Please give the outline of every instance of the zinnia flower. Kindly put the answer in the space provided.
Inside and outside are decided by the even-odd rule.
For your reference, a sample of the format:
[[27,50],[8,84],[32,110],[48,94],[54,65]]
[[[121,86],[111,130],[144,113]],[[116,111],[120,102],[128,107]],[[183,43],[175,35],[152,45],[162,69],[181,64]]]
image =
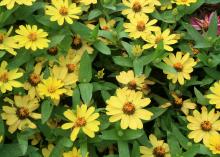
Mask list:
[[42,153],[43,157],[50,157],[50,155],[54,148],[54,145],[52,144],[48,144],[48,146],[49,147],[45,148],[42,149]]
[[82,4],[87,5],[96,4],[97,2],[97,0],[79,0]]
[[77,106],[77,108],[76,112],[72,110],[68,109],[68,110],[64,112],[64,116],[71,122],[66,123],[61,126],[64,130],[72,128],[72,132],[69,138],[73,141],[75,141],[80,130],[81,130],[87,135],[92,138],[96,137],[95,136],[95,132],[99,132],[99,128],[100,122],[97,120],[99,116],[99,113],[93,113],[95,112],[95,108],[93,107],[89,107],[88,109],[86,104],[84,104],[80,106]]
[[132,129],[142,129],[143,127],[143,122],[140,120],[150,120],[153,114],[153,113],[143,108],[149,105],[151,101],[149,98],[142,98],[143,95],[142,92],[135,92],[134,90],[130,90],[126,88],[121,88],[123,89],[117,89],[116,92],[116,96],[112,96],[106,101],[107,105],[106,107],[107,113],[105,114],[110,115],[109,121],[111,122],[115,122],[121,120],[120,125],[122,129],[127,129],[128,127]]
[[16,2],[18,5],[24,5],[31,6],[33,2],[37,1],[35,0],[1,0],[0,5],[1,6],[6,6],[8,10],[9,9],[12,9],[14,6]]
[[211,150],[213,154],[220,154],[220,134],[218,134],[210,136],[207,143],[206,144],[207,147]]
[[217,82],[216,81],[212,87],[210,87],[210,89],[211,93],[206,96],[209,100],[210,105],[211,104],[215,104],[217,106],[214,106],[218,109],[220,109],[220,81]]
[[[74,148],[70,151],[66,152],[63,153],[63,157],[82,157],[82,155],[80,149],[78,149],[78,151],[76,147],[72,147]],[[85,157],[88,157],[88,152],[87,152]]]
[[198,1],[196,0],[174,0],[172,1],[178,5],[183,5],[190,6],[191,3],[195,3]]

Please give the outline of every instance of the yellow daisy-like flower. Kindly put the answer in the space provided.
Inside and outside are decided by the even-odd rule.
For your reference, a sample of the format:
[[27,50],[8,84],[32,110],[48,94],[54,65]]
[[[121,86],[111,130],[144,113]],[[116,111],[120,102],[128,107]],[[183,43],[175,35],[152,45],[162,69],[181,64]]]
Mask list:
[[212,109],[209,113],[204,105],[201,110],[201,114],[198,110],[194,110],[193,112],[193,116],[187,116],[187,120],[190,122],[187,126],[188,129],[191,130],[191,131],[188,136],[191,140],[192,139],[197,143],[203,140],[204,145],[205,144],[207,143],[210,136],[213,135],[218,135],[218,131],[220,131],[220,120],[218,120],[220,116],[220,114],[219,112],[215,113],[215,109]]
[[206,145],[212,152],[214,154],[220,154],[220,134],[216,135],[218,134],[210,136]]
[[135,18],[131,18],[130,21],[130,23],[124,23],[125,32],[127,32],[129,33],[129,37],[136,39],[141,37],[142,38],[143,38],[150,35],[151,33],[151,31],[158,31],[159,27],[153,25],[157,23],[157,21],[156,19],[150,20],[149,21],[149,17],[143,14],[144,15],[136,16]]
[[12,9],[14,6],[16,2],[18,5],[24,5],[31,6],[33,3],[34,2],[37,0],[1,0],[0,5],[1,6],[6,6],[8,10],[9,9]]
[[20,24],[19,29],[16,30],[16,33],[19,34],[15,36],[15,39],[18,43],[20,47],[25,47],[27,49],[33,49],[31,50],[36,51],[38,49],[43,49],[48,47],[48,43],[51,41],[46,38],[48,35],[49,34],[42,29],[38,29],[36,25],[30,26],[32,25],[25,25],[27,26],[21,25]]
[[198,1],[196,0],[173,0],[172,2],[176,3],[178,5],[183,5],[190,6],[191,3],[195,3]]
[[214,106],[218,109],[220,109],[220,81],[217,82],[216,81],[212,87],[210,87],[211,94],[209,94],[206,96],[209,100],[210,105],[211,104],[215,104],[217,106]]
[[[72,147],[74,148],[70,151],[66,152],[63,153],[63,157],[82,157],[82,155],[80,149],[76,150],[78,149],[76,147]],[[85,157],[88,157],[88,151],[86,155]]]
[[15,37],[9,37],[12,31],[12,27],[7,31],[9,32],[5,33],[0,32],[0,50],[4,50],[8,52],[13,55],[16,55],[17,53],[17,52],[13,50],[19,48],[18,44],[17,44],[15,39],[13,38]]
[[54,145],[53,144],[49,144],[47,148],[43,148],[42,151],[42,153],[43,157],[50,157],[50,155],[54,148]]
[[149,105],[151,101],[149,98],[142,98],[143,95],[142,92],[135,92],[134,90],[130,90],[126,88],[121,88],[123,89],[117,89],[116,92],[116,96],[112,96],[106,101],[107,105],[106,108],[107,112],[106,114],[111,116],[109,119],[110,122],[115,122],[121,120],[120,125],[122,129],[127,129],[128,127],[132,129],[141,129],[143,128],[143,124],[141,120],[150,120],[153,114],[149,111],[143,108]]
[[96,4],[97,2],[97,0],[79,0],[82,4],[87,5]]
[[129,19],[134,18],[137,16],[142,16],[148,13],[150,13],[154,12],[155,8],[153,4],[160,5],[160,2],[157,0],[155,1],[158,3],[151,3],[151,1],[147,0],[122,0],[123,4],[128,8],[126,10],[125,8],[122,12],[123,15],[127,15],[127,16]]
[[160,27],[157,32],[156,30],[154,33],[154,34],[149,35],[145,35],[143,39],[147,42],[143,47],[143,49],[148,49],[154,47],[152,48],[157,48],[158,44],[162,41],[163,41],[163,45],[165,50],[169,51],[173,51],[173,48],[169,45],[172,45],[178,42],[177,40],[177,36],[179,35],[175,34],[170,34],[170,29],[167,29],[163,32],[162,33]]
[[100,19],[99,17],[99,21],[100,27],[101,29],[107,31],[112,31],[113,27],[114,28],[116,21],[114,19],[107,21],[106,20],[106,19],[101,17]]
[[10,133],[14,133],[17,129],[21,130],[25,130],[27,128],[35,129],[37,126],[32,122],[31,122],[30,118],[35,119],[41,119],[41,114],[32,112],[39,108],[39,103],[37,99],[35,98],[33,98],[28,95],[24,96],[14,96],[14,101],[11,100],[7,102],[11,102],[11,106],[7,106],[5,105],[2,107],[3,111],[3,112],[1,115],[4,120],[6,120],[6,124],[9,126],[8,130]]
[[140,153],[142,154],[141,157],[171,157],[169,150],[169,147],[167,143],[163,143],[165,142],[162,140],[157,140],[157,137],[155,135],[151,134],[149,137],[150,142],[152,146],[153,147],[149,148],[145,146],[140,146]]
[[49,97],[53,100],[60,100],[60,95],[61,95],[66,92],[66,89],[64,89],[64,83],[60,80],[57,79],[53,77],[48,77],[50,78],[44,79],[43,78],[42,82],[38,84],[37,88],[38,94],[42,97]]
[[76,3],[70,3],[69,0],[52,0],[52,4],[53,6],[50,5],[46,6],[46,9],[45,14],[51,16],[50,20],[53,21],[57,21],[59,25],[63,25],[65,20],[68,24],[72,24],[74,19],[79,19],[78,13],[79,15],[81,12],[81,8],[76,6]]
[[94,138],[95,136],[95,132],[99,132],[99,128],[100,122],[97,120],[99,116],[99,113],[93,113],[95,112],[95,108],[93,107],[89,107],[88,109],[86,104],[84,104],[79,107],[78,105],[76,112],[69,109],[68,110],[64,112],[64,116],[71,122],[66,123],[61,126],[64,130],[72,128],[72,132],[69,138],[73,141],[75,141],[80,130],[81,130],[87,135],[91,138]]
[[190,58],[190,54],[189,53],[183,54],[182,52],[178,52],[177,51],[176,56],[173,54],[171,54],[167,57],[162,60],[168,65],[171,66],[176,69],[176,73],[172,73],[167,71],[163,71],[166,75],[167,73],[167,79],[171,79],[172,81],[172,83],[176,83],[178,81],[182,86],[184,83],[184,79],[190,80],[190,74],[193,70],[193,68],[196,64],[195,60],[192,58]]
[[18,81],[15,80],[23,76],[23,73],[22,72],[18,72],[18,69],[14,69],[9,71],[8,69],[7,71],[7,67],[8,63],[6,61],[2,61],[0,68],[0,89],[2,93],[5,93],[8,89],[8,91],[12,91],[13,87],[19,88],[17,87],[22,87],[22,83],[21,83]]

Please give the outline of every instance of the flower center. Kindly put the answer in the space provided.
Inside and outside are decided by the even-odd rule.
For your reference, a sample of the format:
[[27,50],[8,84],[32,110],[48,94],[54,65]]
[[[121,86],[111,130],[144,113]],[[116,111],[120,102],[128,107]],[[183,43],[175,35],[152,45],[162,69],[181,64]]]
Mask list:
[[182,105],[183,101],[183,99],[181,98],[177,98],[179,97],[175,98],[174,103],[177,105]]
[[132,10],[133,9],[134,12],[140,12],[142,8],[141,4],[137,1],[133,4]]
[[220,145],[216,145],[215,148],[216,150],[220,151]]
[[155,43],[158,43],[163,40],[163,38],[160,34],[160,36],[157,36],[155,40]]
[[18,108],[16,112],[16,113],[20,120],[21,119],[22,120],[28,117],[29,115],[29,110],[27,108],[23,107],[19,108]]
[[128,88],[131,89],[135,89],[137,85],[136,86],[136,81],[134,80],[130,81],[128,84]]
[[145,22],[144,21],[140,21],[138,22],[136,27],[138,31],[144,31],[145,29]]
[[47,50],[48,54],[52,55],[56,55],[58,52],[58,48],[56,47],[52,47]]
[[30,33],[28,36],[29,40],[33,42],[37,40],[37,36],[36,33]]
[[2,34],[0,34],[0,44],[2,44],[4,39],[4,35]]
[[81,117],[77,118],[77,119],[75,123],[75,127],[82,127],[86,125],[86,121],[84,117]]
[[53,86],[49,86],[51,87],[48,87],[48,92],[50,93],[54,93],[56,90],[57,89]]
[[201,124],[201,129],[204,131],[210,131],[212,129],[212,125],[211,122],[207,121],[203,121]]
[[82,41],[80,37],[74,36],[72,40],[72,45],[71,45],[73,49],[77,50],[81,48],[82,46]]
[[127,103],[125,103],[123,107],[123,109],[122,109],[125,114],[130,115],[134,114],[135,110],[135,108],[134,104],[133,104],[129,102]]
[[29,83],[30,81],[31,85],[36,86],[41,80],[40,75],[33,73],[32,73],[29,78]]
[[165,153],[166,153],[165,149],[161,146],[157,146],[159,147],[156,147],[153,149],[153,153],[155,157],[165,157]]
[[179,72],[181,72],[183,68],[183,66],[180,62],[178,62],[174,64],[173,63],[173,67]]
[[71,73],[75,71],[76,65],[74,64],[67,64],[66,67],[68,68],[68,72]]
[[101,29],[104,30],[108,30],[110,28],[107,26],[102,26]]
[[68,8],[67,8],[63,6],[62,6],[59,11],[60,15],[64,16],[68,15]]
[[0,81],[5,83],[6,82],[8,81],[8,73],[6,72],[1,75],[0,76]]

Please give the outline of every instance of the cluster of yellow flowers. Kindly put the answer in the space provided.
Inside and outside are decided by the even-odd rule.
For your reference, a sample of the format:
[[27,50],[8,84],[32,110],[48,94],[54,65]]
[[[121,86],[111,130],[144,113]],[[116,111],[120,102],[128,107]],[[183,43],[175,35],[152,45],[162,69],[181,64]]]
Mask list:
[[[65,103],[62,99],[74,97],[74,90],[78,88],[80,71],[80,63],[84,54],[90,54],[95,61],[97,47],[79,35],[71,32],[71,48],[66,52],[60,52],[58,56],[53,61],[36,53],[41,50],[46,50],[50,56],[56,56],[60,50],[59,47],[53,45],[53,40],[50,38],[51,32],[46,30],[43,25],[38,25],[34,23],[29,24],[23,23],[17,25],[13,35],[13,27],[10,27],[8,31],[0,31],[0,50],[8,52],[11,56],[15,57],[20,54],[17,52],[21,49],[30,51],[33,58],[33,68],[28,70],[28,65],[12,68],[13,63],[7,58],[1,61],[0,66],[0,91],[3,102],[1,116],[8,128],[8,132],[12,134],[16,132],[40,128],[38,122],[42,117],[43,109],[39,110],[44,100],[49,100],[54,108],[60,109],[60,104]],[[74,108],[64,104],[62,106],[62,116],[55,120],[51,118],[46,123],[47,127],[62,129],[71,141],[75,143],[81,136],[88,138],[95,138],[102,130],[102,114],[105,115],[112,126],[117,126],[121,131],[128,130],[136,131],[144,128],[144,124],[154,118],[155,114],[149,107],[154,102],[151,87],[157,84],[162,85],[159,79],[152,78],[142,73],[138,75],[136,71],[130,69],[130,59],[127,64],[129,68],[124,68],[107,77],[113,78],[117,85],[114,92],[110,95],[106,96],[104,108],[96,108],[96,102],[91,101],[87,104],[80,101]],[[135,58],[141,57],[144,52],[149,51],[155,51],[162,43],[164,51],[168,52],[160,60],[163,65],[168,66],[162,70],[166,76],[170,86],[177,85],[180,90],[187,90],[181,89],[191,77],[190,75],[199,61],[194,58],[189,52],[183,52],[174,46],[181,40],[181,35],[172,29],[162,26],[158,19],[153,18],[152,14],[159,6],[161,10],[172,9],[173,6],[183,5],[187,7],[197,2],[197,0],[173,0],[163,5],[159,0],[122,0],[123,8],[120,15],[124,16],[126,22],[122,23],[125,32],[130,41],[139,43],[132,46],[132,51]],[[217,109],[220,109],[220,81],[216,81],[210,89],[210,93],[205,95],[203,99],[207,99],[211,107],[207,106],[199,107],[192,99],[186,98],[177,92],[171,92],[167,89],[171,102],[160,104],[159,109],[167,109],[173,104],[179,107],[187,123],[187,127],[189,131],[188,138],[197,143],[201,142],[215,154],[220,154],[220,114]],[[57,27],[65,30],[77,20],[84,20],[83,13],[88,11],[89,7],[100,2],[96,0],[52,0],[48,3],[45,3],[44,10],[44,15],[50,18],[50,22],[56,23]],[[101,17],[98,21],[86,21],[85,23],[88,28],[96,33],[101,35],[97,39],[106,44],[100,48],[105,50],[105,45],[112,45],[113,41],[108,40],[107,36],[110,38],[118,38],[115,36],[107,34],[113,31],[115,25],[119,21]],[[141,157],[171,157],[170,148],[166,141],[157,139],[156,134],[149,134],[149,140],[152,146],[140,146]],[[4,6],[9,10],[16,9],[17,6],[32,6],[37,0],[0,0],[0,7]],[[62,152],[62,157],[82,157],[81,151],[75,144],[71,150]],[[49,157],[55,147],[53,142],[48,142],[48,146],[41,148],[42,153],[44,157]],[[95,79],[102,80],[105,76],[104,67],[94,75]],[[36,133],[32,138],[32,145],[37,145],[42,138],[41,135]],[[97,23],[101,31],[95,32]],[[121,44],[116,41],[116,45],[120,48]],[[88,157],[90,153],[86,152],[84,156]],[[13,92],[21,88],[21,92]],[[101,56],[101,60],[108,62]],[[4,140],[0,135],[0,141]],[[127,54],[123,54],[127,58]],[[89,69],[82,69],[86,71]]]

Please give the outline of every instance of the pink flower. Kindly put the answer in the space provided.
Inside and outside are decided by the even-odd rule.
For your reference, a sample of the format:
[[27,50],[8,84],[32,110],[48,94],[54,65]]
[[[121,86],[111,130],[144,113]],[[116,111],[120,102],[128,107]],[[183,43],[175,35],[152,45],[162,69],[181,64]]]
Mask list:
[[[209,25],[214,14],[215,13],[210,13],[212,14],[207,15],[209,14],[205,15],[204,19],[199,19],[195,17],[192,17],[190,20],[191,25],[197,30],[200,30],[207,31],[209,27]],[[218,33],[216,34],[220,35],[220,16],[218,16]]]

